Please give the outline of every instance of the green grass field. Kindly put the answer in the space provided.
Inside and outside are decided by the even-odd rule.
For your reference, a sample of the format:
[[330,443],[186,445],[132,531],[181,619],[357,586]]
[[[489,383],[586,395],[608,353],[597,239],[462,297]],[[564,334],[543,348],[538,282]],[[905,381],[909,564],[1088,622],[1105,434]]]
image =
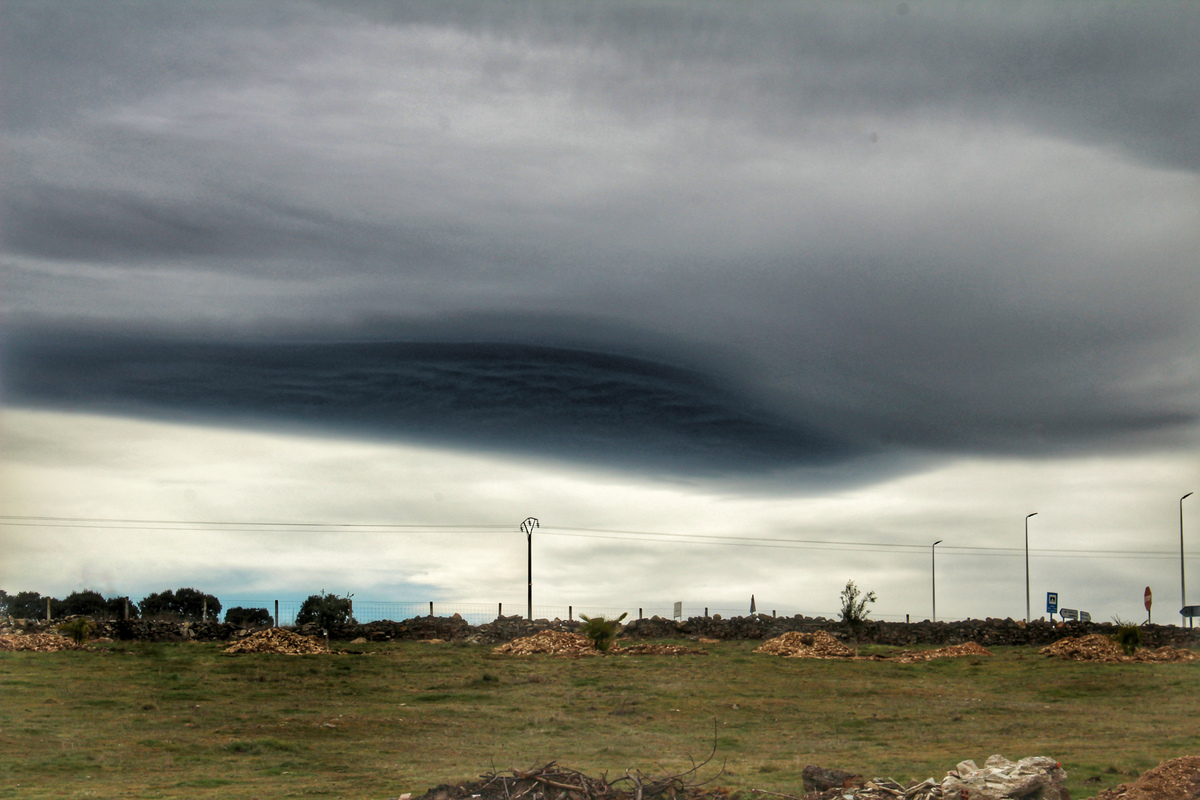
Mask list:
[[820,661],[754,655],[755,641],[712,644],[706,657],[616,656],[583,659],[495,656],[488,647],[410,642],[360,646],[370,655],[223,655],[218,644],[105,643],[88,652],[0,654],[0,798],[387,798],[477,776],[484,771],[532,767],[552,760],[587,773],[621,775],[628,767],[655,774],[680,771],[707,756],[716,738],[716,758],[706,777],[726,763],[720,786],[800,794],[802,768],[809,763],[899,779],[941,777],[959,760],[1040,755],[1055,757],[1069,770],[1071,796],[1082,799],[1134,776],[1167,758],[1200,753],[1200,664],[1081,664],[1049,660],[1024,647],[998,651],[997,655],[914,664]]

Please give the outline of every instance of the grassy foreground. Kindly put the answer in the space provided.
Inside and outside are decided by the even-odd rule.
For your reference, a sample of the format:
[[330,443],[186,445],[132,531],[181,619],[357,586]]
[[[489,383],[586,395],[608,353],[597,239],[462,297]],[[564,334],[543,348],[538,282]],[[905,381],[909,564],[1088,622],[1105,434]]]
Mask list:
[[899,779],[938,777],[960,760],[1047,755],[1064,763],[1073,797],[1088,797],[1174,756],[1200,753],[1199,664],[1081,664],[1048,660],[1025,648],[1002,649],[993,657],[940,660],[912,665],[789,659],[752,654],[755,642],[711,644],[704,657],[616,656],[575,660],[493,655],[489,647],[412,643],[355,646],[371,654],[335,656],[223,655],[219,644],[97,644],[91,652],[0,654],[0,798],[144,797],[149,798],[388,798],[497,770],[532,767],[552,760],[590,774],[620,776],[628,767],[656,774],[680,771],[708,755],[716,735],[716,757],[705,777],[727,764],[718,785],[800,794],[800,770],[809,763]]

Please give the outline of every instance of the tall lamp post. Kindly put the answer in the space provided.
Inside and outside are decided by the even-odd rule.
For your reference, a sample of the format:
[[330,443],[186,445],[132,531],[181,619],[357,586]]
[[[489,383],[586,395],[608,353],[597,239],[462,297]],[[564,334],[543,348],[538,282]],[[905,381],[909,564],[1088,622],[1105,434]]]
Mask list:
[[1184,531],[1183,500],[1191,496],[1194,492],[1189,492],[1179,499],[1180,529],[1180,552],[1181,594],[1181,628],[1186,626],[1190,623],[1183,621],[1191,619],[1183,616],[1183,608],[1187,607],[1184,561]]
[[527,538],[528,546],[527,551],[528,557],[527,561],[528,565],[528,619],[532,621],[533,617],[532,612],[532,532],[535,527],[540,527],[539,521],[536,518],[530,517],[521,522],[520,529],[527,534]]
[[931,546],[931,570],[932,592],[932,621],[936,622],[937,618],[936,613],[936,564],[935,547],[944,540],[937,540]]
[[1029,566],[1028,522],[1030,517],[1037,515],[1038,511],[1027,515],[1025,519],[1025,559],[1026,597],[1027,605],[1026,622],[1029,623],[1031,618],[1030,589]]

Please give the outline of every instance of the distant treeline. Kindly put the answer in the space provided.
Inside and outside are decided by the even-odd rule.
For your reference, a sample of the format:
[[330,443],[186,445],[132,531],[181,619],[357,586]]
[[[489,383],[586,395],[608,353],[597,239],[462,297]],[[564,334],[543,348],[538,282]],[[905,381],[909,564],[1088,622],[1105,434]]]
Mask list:
[[43,595],[34,591],[24,591],[11,595],[0,589],[0,611],[15,618],[46,619],[48,603],[51,618],[79,615],[97,618],[124,619],[127,612],[130,619],[167,616],[190,620],[205,620],[219,621],[222,605],[217,597],[192,588],[179,588],[150,594],[137,603],[125,596],[105,597],[99,592],[87,589],[74,592],[62,599]]
[[[32,591],[25,591],[12,595],[0,589],[0,614],[19,619],[46,619],[48,606],[50,618],[55,619],[72,616],[85,616],[96,619],[110,619],[171,618],[195,621],[220,621],[221,603],[217,597],[192,588],[185,587],[150,594],[137,603],[126,596],[105,597],[97,591],[87,589],[73,592],[62,600]],[[350,598],[327,594],[322,590],[321,594],[308,596],[297,617],[297,624],[315,622],[326,628],[354,622]],[[263,627],[272,625],[274,621],[268,609],[234,607],[226,611],[224,622],[245,627]]]

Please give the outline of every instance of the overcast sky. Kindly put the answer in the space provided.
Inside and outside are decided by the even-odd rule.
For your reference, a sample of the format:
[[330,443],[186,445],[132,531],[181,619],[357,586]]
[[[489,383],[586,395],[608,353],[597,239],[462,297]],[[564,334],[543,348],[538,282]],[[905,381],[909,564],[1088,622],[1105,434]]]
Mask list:
[[[878,592],[877,617],[931,614],[931,544],[937,540],[938,616],[1025,616],[1024,524],[1029,513],[1033,615],[1049,590],[1099,619],[1144,617],[1143,588],[1154,588],[1156,622],[1180,619],[1179,499],[1200,484],[1200,9],[1195,3],[410,2],[0,2],[0,6],[4,387],[0,588],[63,595],[81,587],[134,596],[187,584],[219,595],[227,605],[335,591],[375,600],[524,605],[526,584],[523,518],[535,515],[535,605],[586,608],[725,608],[832,614],[847,578]],[[1184,500],[1193,604],[1200,601],[1200,509]]]

